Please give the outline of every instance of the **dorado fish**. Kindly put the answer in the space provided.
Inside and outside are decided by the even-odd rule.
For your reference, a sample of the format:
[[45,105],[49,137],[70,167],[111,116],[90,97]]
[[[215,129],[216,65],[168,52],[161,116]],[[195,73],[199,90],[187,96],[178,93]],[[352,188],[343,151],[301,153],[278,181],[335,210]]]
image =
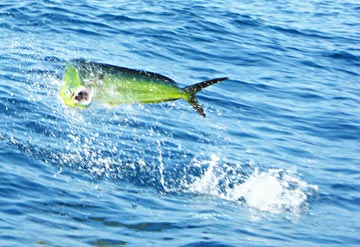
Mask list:
[[206,116],[204,110],[196,98],[196,94],[204,88],[227,79],[226,77],[213,79],[182,88],[177,85],[174,80],[162,75],[156,73],[104,64],[86,61],[78,58],[78,60],[73,60],[67,63],[63,77],[63,83],[60,89],[60,95],[64,103],[70,107],[81,108],[86,108],[90,106],[93,101],[102,102],[112,105],[138,103],[157,103],[177,100],[182,99],[186,101],[202,116]]

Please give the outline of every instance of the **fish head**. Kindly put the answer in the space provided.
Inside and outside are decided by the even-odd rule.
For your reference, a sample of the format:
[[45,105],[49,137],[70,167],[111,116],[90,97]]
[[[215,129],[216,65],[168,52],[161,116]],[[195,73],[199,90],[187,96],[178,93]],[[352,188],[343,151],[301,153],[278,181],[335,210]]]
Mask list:
[[83,109],[89,107],[92,102],[94,93],[92,89],[85,87],[84,84],[80,78],[77,68],[72,64],[68,64],[65,69],[63,79],[63,83],[60,89],[60,95],[63,101],[67,106],[79,108]]
[[79,108],[83,109],[88,107],[91,105],[93,98],[93,94],[94,96],[93,90],[85,87],[81,86],[77,88],[72,88],[70,87],[66,90],[64,91],[60,94],[63,101],[66,105],[75,108]]

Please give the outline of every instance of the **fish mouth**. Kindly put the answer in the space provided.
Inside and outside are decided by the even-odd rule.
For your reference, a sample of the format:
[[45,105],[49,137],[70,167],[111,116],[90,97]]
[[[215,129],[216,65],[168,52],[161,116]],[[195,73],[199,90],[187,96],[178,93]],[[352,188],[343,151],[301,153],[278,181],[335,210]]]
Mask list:
[[85,107],[89,107],[92,102],[93,96],[94,94],[92,89],[90,89],[83,87],[79,87],[73,94],[73,101],[75,105]]

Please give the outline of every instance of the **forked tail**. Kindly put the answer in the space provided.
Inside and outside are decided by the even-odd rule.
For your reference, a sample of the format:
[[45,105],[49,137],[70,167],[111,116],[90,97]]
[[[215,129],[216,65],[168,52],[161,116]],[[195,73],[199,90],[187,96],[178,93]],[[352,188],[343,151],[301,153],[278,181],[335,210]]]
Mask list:
[[184,91],[188,97],[184,99],[191,104],[191,105],[202,117],[206,117],[206,115],[203,108],[202,107],[199,103],[196,97],[196,94],[202,90],[202,89],[214,84],[228,79],[229,78],[226,77],[222,78],[218,78],[198,83],[184,88]]

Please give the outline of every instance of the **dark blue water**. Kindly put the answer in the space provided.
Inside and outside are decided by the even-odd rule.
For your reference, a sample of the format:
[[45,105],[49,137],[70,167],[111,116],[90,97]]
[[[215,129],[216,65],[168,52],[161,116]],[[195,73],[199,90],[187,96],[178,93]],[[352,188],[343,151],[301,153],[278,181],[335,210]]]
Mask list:
[[[17,1],[3,0],[0,4],[0,240],[0,246],[360,246],[360,4],[355,1],[182,1],[61,1],[57,0]],[[65,107],[58,93],[66,60],[84,58],[94,61],[156,72],[172,78],[183,86],[217,77],[227,76],[231,79],[210,87],[199,94],[199,99],[209,117],[203,119],[185,102],[180,101],[153,105],[92,106],[89,110],[80,111]]]

